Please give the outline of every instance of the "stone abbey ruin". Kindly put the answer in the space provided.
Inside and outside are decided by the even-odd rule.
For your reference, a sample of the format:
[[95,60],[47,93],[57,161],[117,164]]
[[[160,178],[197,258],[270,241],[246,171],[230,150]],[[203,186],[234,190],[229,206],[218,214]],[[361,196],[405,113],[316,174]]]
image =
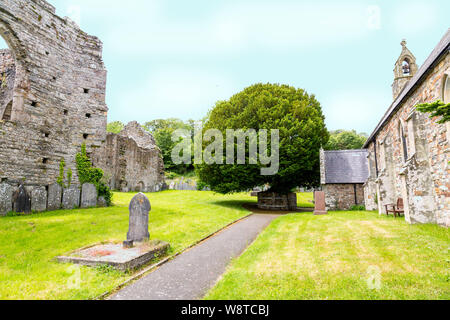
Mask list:
[[0,35],[8,44],[9,50],[0,50],[0,214],[5,214],[13,209],[13,196],[23,184],[31,199],[32,210],[41,211],[60,208],[64,202],[64,190],[60,190],[56,184],[59,173],[59,166],[62,158],[73,173],[72,180],[74,191],[66,196],[67,206],[76,206],[83,197],[78,181],[75,158],[82,144],[86,145],[88,153],[96,166],[104,170],[112,188],[128,191],[158,191],[164,184],[163,165],[160,153],[151,136],[133,123],[119,136],[110,134],[106,131],[108,110],[105,99],[107,73],[102,58],[102,44],[99,39],[84,32],[70,19],[57,17],[55,8],[43,0],[1,0],[0,5]]

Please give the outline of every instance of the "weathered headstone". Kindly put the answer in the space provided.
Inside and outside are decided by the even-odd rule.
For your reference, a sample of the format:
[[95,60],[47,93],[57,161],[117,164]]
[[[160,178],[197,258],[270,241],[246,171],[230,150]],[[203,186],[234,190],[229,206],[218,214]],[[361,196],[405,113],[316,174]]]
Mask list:
[[29,191],[31,195],[31,210],[34,211],[38,212],[42,212],[47,210],[47,191],[45,187],[39,187],[35,186],[37,187],[32,187],[30,191]]
[[82,185],[81,200],[81,208],[88,208],[95,207],[97,206],[97,202],[98,196],[97,189],[95,185],[87,183],[86,183]]
[[315,208],[314,215],[324,215],[328,214],[328,213],[326,209],[325,196],[325,192],[321,191],[316,191],[315,194]]
[[106,199],[102,196],[98,197],[98,199],[97,206],[100,207],[107,207],[108,205]]
[[63,208],[68,210],[80,207],[80,200],[81,192],[78,186],[72,186],[63,190],[63,195],[62,206]]
[[150,240],[150,235],[148,230],[149,218],[149,213],[151,209],[151,205],[149,199],[142,193],[138,193],[131,201],[129,207],[129,230],[127,236],[127,240],[128,241],[124,242],[124,247],[131,242],[144,242]]
[[5,215],[10,212],[13,211],[13,205],[12,207],[13,201],[12,199],[13,195],[13,188],[10,184],[6,183],[0,183],[0,215]]
[[53,184],[48,187],[48,189],[47,210],[51,211],[53,210],[57,210],[61,209],[62,191],[62,187],[58,184]]
[[14,202],[13,208],[15,212],[20,213],[31,213],[31,199],[27,191],[23,185],[20,185],[18,190],[15,191],[13,195],[13,204]]

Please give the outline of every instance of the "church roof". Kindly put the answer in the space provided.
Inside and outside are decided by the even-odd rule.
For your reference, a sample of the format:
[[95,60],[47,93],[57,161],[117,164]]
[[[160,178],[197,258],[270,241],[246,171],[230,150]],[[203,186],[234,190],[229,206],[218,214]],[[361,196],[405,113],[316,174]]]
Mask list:
[[325,151],[325,184],[362,184],[366,182],[369,176],[368,161],[368,150],[347,150],[343,151]]
[[425,80],[429,73],[441,59],[444,56],[450,52],[450,27],[444,36],[421,67],[417,73],[409,82],[398,96],[385,114],[380,122],[363,147],[367,149],[371,142],[373,142],[378,134],[384,126],[390,119],[398,110],[404,102],[415,89]]

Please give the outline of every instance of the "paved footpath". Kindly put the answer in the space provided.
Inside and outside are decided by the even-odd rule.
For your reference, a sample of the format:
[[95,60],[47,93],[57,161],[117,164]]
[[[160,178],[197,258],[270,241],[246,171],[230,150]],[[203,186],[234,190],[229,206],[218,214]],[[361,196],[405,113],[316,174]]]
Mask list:
[[115,300],[194,300],[201,299],[213,287],[224,272],[232,259],[242,254],[245,250],[256,238],[278,215],[255,214],[233,225],[168,262],[148,275],[113,295],[110,299]]

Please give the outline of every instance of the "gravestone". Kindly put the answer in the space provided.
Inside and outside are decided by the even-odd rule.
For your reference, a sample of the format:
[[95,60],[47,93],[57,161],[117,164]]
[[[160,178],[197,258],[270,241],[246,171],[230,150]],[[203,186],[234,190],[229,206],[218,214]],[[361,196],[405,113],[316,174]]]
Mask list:
[[48,189],[47,210],[51,211],[53,210],[57,210],[61,209],[62,191],[62,187],[58,184],[53,184],[48,187]]
[[328,214],[328,213],[326,209],[325,196],[325,192],[321,191],[316,191],[315,194],[315,208],[314,215],[324,215]]
[[42,212],[47,210],[47,191],[45,187],[39,187],[35,186],[37,187],[32,187],[30,191],[29,191],[31,195],[31,210],[37,212]]
[[4,183],[0,183],[0,216],[5,215],[10,212],[13,211],[13,205],[12,207],[13,201],[12,199],[13,195],[13,188],[10,184]]
[[108,205],[106,200],[105,197],[101,196],[99,198],[98,196],[98,201],[97,206],[100,207],[107,207]]
[[15,191],[13,195],[13,204],[14,202],[13,208],[15,212],[20,213],[31,213],[31,199],[27,191],[23,185],[20,185],[18,190]]
[[131,201],[129,207],[129,231],[127,235],[127,240],[124,244],[124,246],[130,246],[130,243],[137,242],[144,242],[150,240],[150,235],[148,229],[149,217],[149,213],[151,209],[151,205],[149,199],[142,193],[138,193]]
[[78,186],[70,186],[69,188],[65,188],[63,191],[63,195],[62,206],[63,208],[68,210],[73,209],[80,207],[80,200],[81,192]]
[[97,193],[97,189],[95,185],[87,183],[86,183],[82,185],[81,200],[81,208],[87,208],[96,207],[97,205],[98,194]]

